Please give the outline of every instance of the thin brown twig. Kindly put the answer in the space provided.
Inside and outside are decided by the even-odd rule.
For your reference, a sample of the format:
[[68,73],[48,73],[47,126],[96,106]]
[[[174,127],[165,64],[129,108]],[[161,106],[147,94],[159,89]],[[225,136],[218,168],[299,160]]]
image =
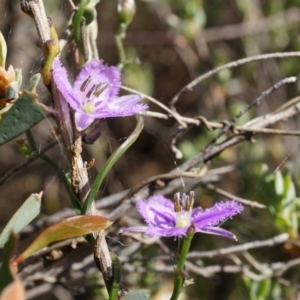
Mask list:
[[[300,264],[300,259],[298,258],[288,261],[290,262],[276,262],[266,265],[270,270],[270,274],[256,274],[251,271],[251,266],[246,264],[236,265],[213,265],[204,267],[195,265],[189,261],[186,261],[186,266],[187,270],[200,275],[207,278],[211,278],[220,273],[233,273],[231,274],[240,273],[246,273],[251,279],[259,281],[264,280],[269,278],[278,277],[273,274],[280,273],[283,269],[286,273],[287,270]],[[174,273],[174,265],[157,264],[153,264],[152,266],[145,267],[132,265],[133,264],[124,263],[123,268],[129,272],[138,273],[146,273],[150,271],[170,273]]]
[[[16,173],[25,167],[39,158],[37,155],[33,155],[28,158],[23,162],[12,169],[4,174],[0,179],[0,186],[2,185]],[[54,147],[58,142],[57,140],[54,140],[50,142],[43,148],[42,148],[40,152],[45,153]]]
[[[41,219],[37,219],[34,223],[28,225],[23,229],[21,233],[28,234],[36,231],[44,227],[52,224],[61,220],[75,215],[74,210],[70,208],[66,208],[58,212],[49,216],[45,216]],[[128,194],[129,190],[124,190],[124,191],[114,194],[108,196],[97,200],[96,205],[97,209],[106,209],[110,207],[119,205],[122,200]],[[201,179],[206,183],[210,182],[215,181],[216,176],[224,174],[232,171],[237,169],[232,165],[222,167],[208,170],[206,174],[202,177],[196,176],[196,178]],[[173,191],[182,185],[181,178],[176,176],[178,179],[173,180],[171,184],[165,189],[160,190],[160,193],[164,195],[170,193],[169,188],[171,186]],[[189,178],[193,178],[198,172],[196,171],[192,171],[187,174]],[[199,186],[199,181],[196,181],[195,184]],[[111,215],[108,217],[113,219],[115,218]],[[189,181],[186,181],[186,185],[188,185]]]
[[213,191],[216,192],[216,193],[226,197],[227,198],[235,200],[241,203],[250,207],[262,208],[266,208],[266,206],[262,204],[255,201],[242,198],[232,194],[222,189],[218,188],[214,185],[210,183],[206,183],[208,184],[203,185],[203,187]]
[[296,300],[300,300],[299,296],[300,286],[300,285],[294,282],[291,282],[284,278],[277,278],[277,282],[279,282],[279,283],[288,287],[291,287],[296,288],[298,293],[297,292],[297,296]]
[[176,110],[175,107],[176,102],[178,101],[181,95],[187,92],[192,90],[193,88],[204,80],[226,69],[233,68],[240,66],[244,64],[270,59],[279,58],[279,59],[296,57],[300,57],[300,52],[278,52],[280,53],[275,53],[259,55],[254,56],[237,60],[221,66],[214,69],[198,77],[192,81],[184,87],[174,96],[170,102],[170,106],[173,111]]
[[[134,194],[130,189],[128,193],[132,196],[130,198],[126,196],[120,199],[121,204],[108,215],[108,219],[115,221],[116,220],[124,215],[124,212],[131,208],[135,203],[135,199],[147,198],[151,194],[155,192],[155,188],[162,195],[170,194],[171,193],[183,184],[181,179],[179,167],[178,171],[172,180],[172,177],[168,177],[166,182],[163,181],[167,178],[163,178],[161,179],[159,175],[153,177],[151,181],[149,181],[147,185],[138,186],[140,188],[134,187],[131,189],[136,191]],[[218,175],[227,174],[235,169],[235,167],[231,165],[226,166],[214,169],[208,170],[204,176],[197,176],[197,168],[186,173],[194,176],[189,176],[191,181],[193,182],[193,185],[199,186],[203,182],[208,182],[215,181],[219,179]],[[186,179],[185,186],[189,183]],[[157,186],[154,182],[158,182]]]
[[[201,152],[182,164],[171,171],[174,173],[178,173],[178,169],[179,171],[184,172],[197,165],[197,164],[205,162],[210,160],[226,149],[235,145],[243,141],[247,140],[248,136],[239,134],[237,135],[235,134],[223,142],[217,145],[212,145],[210,151]],[[273,125],[279,121],[286,120],[297,114],[300,110],[300,106],[299,102],[298,102],[276,113],[272,113],[264,117],[258,117],[244,124],[242,128],[261,128]],[[129,200],[127,197],[123,199],[119,207],[114,210],[110,215],[114,220],[122,216],[129,209],[134,205],[137,199],[146,198],[152,193],[152,190],[146,187],[134,194]],[[171,185],[172,181],[167,184]]]
[[[250,250],[262,248],[267,247],[273,247],[277,245],[285,243],[289,238],[289,233],[283,233],[268,239],[260,241],[254,241],[246,243],[239,245],[214,250],[206,251],[191,251],[188,255],[188,259],[194,259],[213,258],[246,252]],[[155,256],[155,260],[169,260],[171,256],[167,255],[160,255],[156,257]],[[121,261],[125,263],[133,259],[128,257],[127,260]]]
[[188,126],[181,120],[180,115],[176,112],[173,111],[166,106],[165,105],[154,98],[143,93],[127,87],[122,85],[120,85],[120,88],[126,91],[137,94],[150,101],[166,111],[176,119],[180,125],[184,128]]
[[[180,170],[185,171],[199,163],[207,162],[220,153],[225,149],[234,145],[248,138],[248,136],[234,135],[222,143],[217,145],[213,145],[223,133],[230,129],[232,123],[230,121],[217,136],[198,154],[180,166]],[[261,128],[269,126],[277,122],[285,119],[283,111],[273,115],[268,118],[258,118],[250,121],[251,127]],[[279,82],[263,93],[249,105],[252,107],[255,105],[260,103],[263,98],[264,98],[279,87],[285,84],[289,84],[291,79],[292,82],[296,80],[296,77],[292,77],[287,81],[283,80]],[[287,109],[287,110],[292,110],[289,116],[296,114],[298,111],[297,104]],[[231,120],[235,121],[237,116],[241,117],[241,112]],[[176,168],[172,172],[176,173]],[[248,123],[243,126],[247,127]],[[280,117],[277,116],[280,115]]]
[[176,174],[172,174],[168,173],[150,177],[137,186],[130,190],[128,194],[125,196],[128,198],[132,196],[133,194],[142,189],[142,188],[151,184],[154,184],[159,181],[164,182],[159,184],[164,184],[169,181],[178,178],[200,178],[204,176],[207,171],[207,168],[204,169],[204,168],[197,172],[196,171],[186,172],[180,172]]
[[270,273],[270,269],[256,260],[249,252],[245,252],[244,251],[243,256],[246,260],[254,269],[263,274],[268,274]]
[[72,11],[75,11],[76,9],[76,7],[72,0],[67,0],[68,3]]
[[[262,134],[283,135],[292,136],[300,136],[300,131],[290,130],[286,130],[267,128],[258,128],[249,126],[251,121],[256,122],[256,118],[246,123],[249,127],[243,125],[237,126],[233,126],[233,131],[238,132],[241,134],[247,132],[255,134]],[[139,113],[144,116],[167,120],[173,117],[173,115],[169,115],[157,112],[150,111],[147,111]],[[187,124],[194,125],[198,126],[201,125],[201,120],[200,122],[199,117],[195,118],[188,117],[177,115],[176,121],[178,119]],[[286,108],[291,106],[291,101],[295,101],[295,104],[300,101],[300,96],[287,102],[281,107],[270,113],[261,117],[261,118],[266,119],[269,115],[273,115],[277,112],[282,111]],[[225,125],[224,122],[214,122],[206,120],[208,126],[213,129],[219,129],[224,128]],[[140,93],[135,90],[136,95]]]

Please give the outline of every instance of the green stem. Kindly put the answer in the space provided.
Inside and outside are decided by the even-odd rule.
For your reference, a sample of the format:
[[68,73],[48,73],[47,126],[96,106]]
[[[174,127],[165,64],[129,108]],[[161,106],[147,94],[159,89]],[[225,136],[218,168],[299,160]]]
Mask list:
[[119,62],[118,67],[121,71],[122,70],[126,62],[126,54],[124,46],[123,41],[124,40],[127,28],[127,26],[125,23],[121,23],[119,26],[117,33],[115,36],[115,39],[117,50],[119,57]]
[[181,238],[179,238],[178,241],[178,253],[181,253],[183,245],[183,241],[185,241]]
[[77,214],[79,215],[81,211],[81,207],[80,203],[78,199],[73,192],[71,186],[70,187],[70,182],[64,171],[52,160],[46,155],[43,153],[38,153],[37,155],[47,163],[54,169],[56,170],[60,177],[67,191],[68,195]]
[[34,138],[30,130],[27,130],[26,133],[25,132],[30,148],[31,146],[31,150],[34,151],[38,150],[35,143]]
[[112,252],[110,252],[111,258],[112,258],[113,272],[113,280],[111,288],[109,295],[109,300],[114,300],[118,299],[118,295],[120,283],[121,275],[121,267],[120,262],[117,256]]
[[79,52],[83,55],[84,55],[83,46],[83,42],[81,38],[81,33],[82,19],[86,5],[88,4],[88,0],[82,0],[74,17],[73,25],[74,27],[74,39],[78,48]]
[[14,274],[12,274],[11,265],[11,261],[12,257],[14,254],[16,243],[16,236],[12,233],[11,233],[8,240],[5,245],[4,248],[2,255],[0,269],[0,294],[6,286],[7,286],[14,281]]
[[49,157],[43,153],[38,150],[35,143],[34,138],[30,130],[26,130],[26,136],[29,144],[34,154],[43,160],[53,168],[59,175],[62,180],[65,187],[69,196],[73,206],[76,212],[76,214],[80,214],[81,210],[81,206],[79,201],[78,199],[73,192],[68,178],[63,169],[62,169]]
[[85,201],[83,205],[82,211],[81,214],[84,214],[83,215],[87,213],[101,185],[103,180],[107,174],[114,165],[116,162],[125,152],[135,141],[138,137],[142,130],[144,125],[143,118],[139,116],[138,123],[135,129],[134,130],[124,143],[112,154],[106,162],[101,170],[98,174]]
[[181,249],[179,259],[176,267],[174,270],[174,284],[173,293],[170,299],[171,300],[177,300],[182,290],[184,283],[185,279],[183,274],[185,262],[188,254],[193,236],[189,236],[188,234],[188,236],[179,240],[180,247]]

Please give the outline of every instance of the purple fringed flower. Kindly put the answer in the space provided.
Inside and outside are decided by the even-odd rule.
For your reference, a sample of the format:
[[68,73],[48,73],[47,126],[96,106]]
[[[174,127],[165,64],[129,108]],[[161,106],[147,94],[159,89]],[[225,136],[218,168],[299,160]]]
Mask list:
[[230,238],[236,239],[235,235],[224,229],[217,227],[217,225],[229,218],[243,211],[243,206],[239,203],[235,201],[229,201],[216,203],[213,207],[207,209],[195,208],[193,210],[194,194],[192,191],[189,196],[184,194],[180,200],[179,193],[175,194],[175,203],[161,195],[152,196],[147,200],[141,200],[137,202],[137,208],[147,224],[147,226],[132,227],[121,230],[121,233],[126,232],[143,232],[150,236],[164,236],[168,237],[173,236],[182,236],[186,235],[187,231],[191,224],[193,224],[195,228],[195,232],[200,232],[218,235]]
[[122,117],[134,115],[147,109],[147,105],[138,103],[142,98],[138,95],[130,95],[118,97],[121,76],[119,70],[115,67],[108,67],[100,60],[90,62],[82,68],[75,81],[72,87],[68,79],[67,71],[62,65],[59,59],[55,59],[53,66],[53,80],[58,89],[66,100],[75,111],[75,123],[78,131],[83,131],[96,119],[103,119],[111,117]]

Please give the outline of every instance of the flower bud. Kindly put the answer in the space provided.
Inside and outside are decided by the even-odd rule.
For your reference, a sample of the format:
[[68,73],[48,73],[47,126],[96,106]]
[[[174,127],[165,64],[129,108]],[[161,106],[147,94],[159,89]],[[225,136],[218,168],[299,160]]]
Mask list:
[[0,99],[2,99],[6,97],[6,91],[10,84],[15,81],[15,72],[12,66],[10,66],[7,71],[2,67],[0,67]]
[[31,155],[32,153],[32,151],[29,145],[27,140],[23,138],[16,140],[16,143],[18,147],[19,151],[27,157]]
[[83,16],[84,17],[86,22],[85,24],[86,26],[90,24],[96,19],[97,15],[96,9],[94,7],[88,6],[87,6],[84,11]]
[[126,25],[130,24],[135,14],[136,7],[135,6],[135,1],[133,0],[119,0],[118,3],[118,10],[119,22],[121,23],[125,23]]

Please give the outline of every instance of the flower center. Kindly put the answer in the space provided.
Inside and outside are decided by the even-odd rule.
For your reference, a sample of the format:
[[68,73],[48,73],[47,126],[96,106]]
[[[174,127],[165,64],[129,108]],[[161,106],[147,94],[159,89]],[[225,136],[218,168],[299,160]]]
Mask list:
[[95,112],[95,108],[94,101],[90,101],[92,102],[87,102],[83,107],[84,112],[86,112],[88,114],[94,113]]
[[176,216],[175,220],[176,226],[176,227],[181,228],[187,227],[191,225],[191,217],[194,201],[194,195],[191,191],[191,193],[188,197],[186,194],[183,194],[181,199],[180,200],[180,195],[179,193],[175,194],[175,199],[174,208]]
[[80,90],[82,93],[82,97],[81,104],[82,108],[85,113],[90,114],[95,113],[96,109],[95,103],[100,101],[102,100],[98,97],[108,88],[109,84],[105,82],[102,82],[97,84],[93,84],[91,76],[89,76],[82,84],[80,88]]
[[178,212],[180,213],[176,213],[176,227],[182,228],[186,227],[190,225],[190,219],[191,221],[190,214],[187,212]]

